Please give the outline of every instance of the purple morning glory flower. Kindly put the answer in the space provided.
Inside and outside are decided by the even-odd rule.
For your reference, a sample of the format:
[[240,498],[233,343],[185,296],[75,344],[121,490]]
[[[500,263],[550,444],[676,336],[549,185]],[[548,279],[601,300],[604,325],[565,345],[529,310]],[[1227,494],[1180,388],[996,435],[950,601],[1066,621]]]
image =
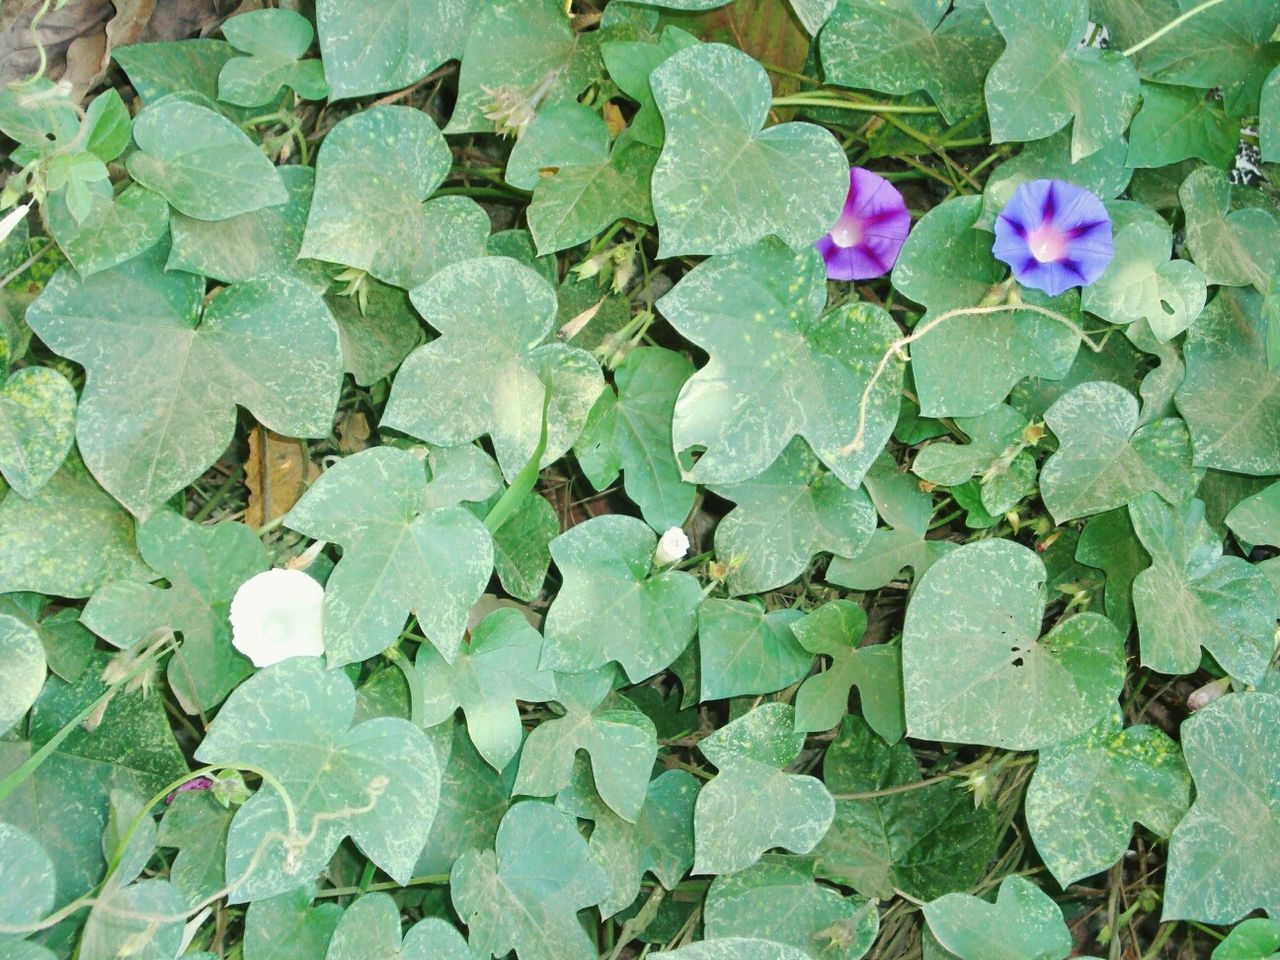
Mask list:
[[880,277],[893,267],[909,231],[910,215],[898,190],[881,176],[860,167],[852,167],[850,171],[850,187],[841,215],[829,232],[814,244],[824,259],[828,278],[836,280],[853,280]]
[[1090,191],[1061,180],[1038,179],[1020,185],[997,218],[993,255],[1010,266],[1018,282],[1056,297],[1073,286],[1087,286],[1099,278],[1113,257],[1111,220],[1101,200]]

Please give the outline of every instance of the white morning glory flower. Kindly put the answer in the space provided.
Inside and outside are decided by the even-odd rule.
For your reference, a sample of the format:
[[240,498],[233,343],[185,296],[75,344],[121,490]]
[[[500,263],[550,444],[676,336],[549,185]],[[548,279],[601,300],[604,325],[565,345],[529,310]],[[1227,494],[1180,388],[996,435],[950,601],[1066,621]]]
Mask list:
[[320,584],[301,570],[273,569],[255,575],[240,586],[231,602],[230,613],[233,646],[261,669],[294,656],[321,656],[325,652],[321,627],[324,591]]

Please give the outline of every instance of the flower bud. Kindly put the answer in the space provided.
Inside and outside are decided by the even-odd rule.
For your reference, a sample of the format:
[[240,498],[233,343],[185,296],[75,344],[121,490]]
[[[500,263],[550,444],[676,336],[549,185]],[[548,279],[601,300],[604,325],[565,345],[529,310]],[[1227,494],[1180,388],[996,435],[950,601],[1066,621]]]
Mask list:
[[690,547],[690,541],[681,527],[672,527],[663,533],[658,543],[654,556],[654,563],[659,566],[665,566],[678,562],[686,555]]

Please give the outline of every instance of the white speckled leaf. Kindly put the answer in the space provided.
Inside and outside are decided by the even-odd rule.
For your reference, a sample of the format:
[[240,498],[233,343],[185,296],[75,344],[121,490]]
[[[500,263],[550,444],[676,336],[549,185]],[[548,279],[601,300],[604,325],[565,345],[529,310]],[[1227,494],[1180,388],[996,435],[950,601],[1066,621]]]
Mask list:
[[1187,674],[1198,669],[1203,645],[1230,674],[1252,683],[1260,682],[1275,647],[1276,620],[1280,613],[1276,595],[1264,573],[1240,557],[1223,556],[1222,541],[1205,520],[1205,503],[1195,498],[1173,507],[1149,493],[1130,503],[1129,511],[1135,532],[1151,557],[1151,566],[1137,575],[1132,587],[1143,664],[1162,673]]
[[291,796],[297,819],[292,831],[279,795],[266,783],[237,812],[228,835],[227,878],[235,887],[230,899],[238,903],[283,893],[318,876],[346,836],[350,836],[365,855],[401,884],[407,881],[426,840],[439,798],[441,771],[434,749],[420,729],[399,718],[375,718],[351,728],[356,690],[341,671],[326,671],[320,658],[298,657],[267,667],[238,688],[222,707],[195,755],[202,764],[255,765],[276,777]]
[[1058,905],[1034,883],[1020,876],[1012,875],[1002,880],[995,905],[966,893],[952,893],[926,904],[923,913],[931,931],[941,945],[962,960],[1062,960],[1072,953],[1073,939]]
[[1268,320],[1263,316],[1261,296],[1249,290],[1221,289],[1189,331],[1184,346],[1187,373],[1174,398],[1190,430],[1196,465],[1259,476],[1280,473],[1280,371],[1267,366]]
[[534,191],[547,168],[596,164],[608,161],[612,141],[610,132],[598,110],[575,101],[567,101],[550,105],[539,111],[524,132],[512,146],[504,174],[507,183],[522,190]]
[[1179,822],[1171,837],[1164,900],[1163,920],[1186,918],[1214,924],[1229,924],[1260,907],[1273,917],[1280,914],[1280,879],[1273,867],[1280,855],[1280,700],[1269,694],[1247,693],[1228,695],[1211,704],[1183,723],[1181,732],[1186,761],[1195,781],[1196,799],[1187,815]]
[[136,256],[163,239],[170,217],[169,205],[160,194],[139,185],[130,185],[116,197],[109,181],[91,181],[86,187],[93,199],[87,217],[78,222],[68,208],[64,190],[49,195],[45,210],[50,233],[58,241],[58,246],[83,277],[118,265]]
[[1059,441],[1059,450],[1047,459],[1039,476],[1043,501],[1057,523],[1123,506],[1142,494],[1153,490],[1170,503],[1179,503],[1194,492],[1199,479],[1191,464],[1191,442],[1184,422],[1176,418],[1167,418],[1139,427],[1138,401],[1122,387],[1110,382],[1091,381],[1074,387],[1055,402],[1043,416]]
[[653,206],[659,227],[660,257],[734,253],[773,233],[798,251],[818,239],[836,221],[848,189],[848,161],[832,133],[814,124],[794,122],[763,129],[770,108],[771,90],[766,70],[744,52],[722,44],[701,44],[677,52],[654,70],[649,81],[665,126],[665,143],[653,175]]
[[1106,714],[1125,681],[1124,639],[1106,617],[1088,612],[1072,616],[1041,637],[1047,575],[1043,561],[1031,550],[1010,540],[990,539],[963,545],[934,564],[919,582],[910,601],[903,630],[903,672],[908,734],[918,738],[996,746],[1008,749],[1036,749],[1084,733]]
[[74,388],[62,374],[51,368],[38,366],[26,366],[12,373],[0,389],[0,474],[20,496],[30,498],[56,473],[66,458],[74,439],[77,400]]
[[658,750],[656,729],[652,721],[631,702],[612,693],[613,667],[606,667],[592,673],[558,674],[555,698],[566,709],[563,716],[545,720],[528,735],[522,751],[513,795],[552,797],[572,782],[576,754],[581,750],[589,755],[596,791],[613,812],[625,820],[634,824],[644,803],[650,775]]
[[821,36],[821,52],[827,83],[900,95],[926,90],[951,124],[982,106],[984,78],[1004,45],[981,2],[962,2],[949,14],[950,3],[937,0],[853,0],[832,5],[834,11]]
[[292,9],[259,9],[231,17],[222,24],[223,35],[240,51],[249,55],[233,57],[221,69],[218,80],[218,99],[237,106],[250,107],[264,106],[275,100],[284,86],[290,87],[300,99],[317,100],[325,98],[329,93],[321,60],[303,58],[314,40],[314,31],[309,20]]
[[956,426],[970,439],[967,444],[939,440],[924,447],[916,454],[911,466],[912,472],[929,483],[947,486],[957,486],[976,476],[998,467],[1011,447],[1022,440],[1028,420],[1007,404],[1002,404],[979,417],[955,419]]
[[1008,45],[986,78],[985,93],[994,142],[1038,140],[1058,131],[1074,118],[1071,153],[1073,161],[1090,155],[1123,132],[1138,101],[1139,77],[1131,61],[1117,51],[1079,46],[1089,23],[1088,0],[986,0],[988,11]]
[[287,893],[251,903],[246,912],[243,944],[245,960],[322,960],[336,926],[343,915],[343,910],[336,902],[322,901],[312,905],[315,889],[314,885],[302,885]]
[[[169,960],[180,951],[184,932],[183,922],[172,918],[181,915],[185,906],[176,887],[164,880],[152,879],[121,886],[112,879],[96,897],[80,939],[78,956],[86,960],[117,960],[122,952],[136,960]],[[149,915],[165,917],[164,921],[151,921]]]
[[533,269],[507,257],[484,257],[446,267],[411,293],[414,306],[442,336],[410,353],[398,373],[381,423],[435,444],[458,445],[488,434],[506,479],[514,478],[537,449],[541,432],[544,392],[551,392],[547,415],[547,444],[540,466],[553,464],[574,444],[604,384],[599,365],[589,352],[555,341],[552,331],[556,316],[556,291]]
[[315,188],[300,255],[355,267],[398,287],[413,288],[450,263],[482,256],[490,219],[476,202],[467,197],[444,197],[427,201],[449,172],[452,158],[444,137],[428,115],[412,107],[377,106],[343,119],[327,134],[318,155]]
[[855,685],[859,690],[861,711],[870,726],[889,744],[899,741],[905,732],[902,701],[900,651],[887,643],[859,646],[867,627],[867,617],[862,608],[852,601],[842,599],[829,602],[811,612],[804,620],[792,624],[791,628],[804,650],[831,658],[825,669],[806,679],[795,696],[796,730],[808,732],[824,731],[837,727],[848,712],[849,693]]
[[456,860],[449,877],[453,906],[469,930],[471,948],[484,956],[503,956],[514,949],[521,960],[597,960],[597,948],[578,922],[577,911],[601,902],[609,893],[609,881],[603,870],[591,860],[588,848],[573,819],[547,803],[528,801],[514,805],[499,825],[494,850],[469,850]]
[[738,600],[713,598],[704,600],[698,611],[698,649],[700,657],[700,701],[707,701],[744,695],[772,693],[800,680],[808,673],[814,657],[800,645],[790,628],[804,617],[800,611],[786,608],[769,612],[757,604]]
[[860,960],[872,947],[879,929],[879,916],[874,904],[859,896],[847,897],[814,881],[814,861],[767,854],[759,863],[739,873],[713,879],[704,904],[705,934],[710,941],[734,937],[756,937],[796,947],[812,960]]
[[1280,545],[1280,481],[1270,485],[1257,493],[1238,502],[1226,516],[1225,523],[1237,537],[1251,544]]
[[[35,701],[43,686],[46,674],[45,653],[37,633],[21,621],[11,616],[0,614],[0,735],[8,733],[25,715]],[[0,857],[0,863],[4,863],[5,857]],[[0,846],[4,836],[0,833]]]
[[164,628],[182,635],[182,647],[169,661],[168,676],[173,693],[187,713],[211,712],[241,680],[253,672],[250,662],[232,647],[228,614],[230,602],[240,584],[271,566],[266,551],[255,532],[241,523],[226,522],[211,526],[197,525],[168,510],[157,510],[137,529],[137,543],[145,561],[169,582],[166,588],[129,580],[110,582],[96,591],[83,611],[81,623],[121,650],[134,647]]
[[[819,876],[853,888],[864,896],[888,899],[896,887],[922,900],[972,886],[983,876],[995,848],[999,830],[993,805],[974,806],[972,794],[957,781],[943,781],[921,786],[921,772],[909,743],[887,746],[862,719],[849,715],[823,758],[824,781],[837,797],[834,824],[814,852]],[[843,794],[879,791],[902,787],[898,791],[861,799],[840,798]]]
[[[1030,375],[1058,381],[1070,370],[1079,345],[1076,334],[1057,321],[1032,313],[1009,311],[983,316],[958,316],[935,328],[911,346],[912,364],[922,412],[925,416],[979,416],[999,404],[1019,380]],[[977,306],[1007,273],[1006,267],[993,259],[991,234],[974,227],[982,201],[978,196],[959,197],[936,206],[917,222],[903,247],[891,277],[896,291],[928,308],[920,324],[947,310]],[[1074,290],[1052,300],[1036,290],[1022,289],[1023,300],[1062,313],[1079,325],[1079,294]],[[966,370],[964,377],[955,375],[957,370]]]
[[[48,855],[36,840],[18,828],[7,823],[0,823],[0,882],[7,894],[0,904],[0,924],[20,926],[43,920],[54,906],[56,883],[53,864]],[[8,726],[0,716],[0,731]],[[6,939],[3,947],[8,948],[14,941]]]
[[358,4],[342,0],[318,0],[316,7],[317,26],[331,100],[370,95],[409,86],[446,61],[460,56],[478,3],[474,0],[433,0],[425,5],[414,0],[364,0]]
[[706,450],[685,477],[703,483],[737,483],[757,476],[773,463],[795,436],[804,437],[816,455],[846,486],[855,489],[891,434],[898,413],[901,365],[892,362],[868,398],[866,426],[860,447],[844,452],[856,437],[862,396],[877,363],[900,332],[887,313],[877,306],[855,301],[822,314],[826,298],[825,271],[820,257],[812,248],[796,253],[771,237],[735,255],[707,260],[685,275],[673,290],[659,300],[659,309],[677,331],[707,351],[711,360],[684,385],[676,405],[672,436],[677,453],[699,446]]
[[557,807],[580,818],[594,821],[589,844],[593,860],[606,872],[610,883],[610,895],[599,903],[601,916],[607,919],[631,905],[639,894],[642,876],[651,872],[667,890],[674,890],[693,862],[693,812],[701,782],[685,770],[667,770],[649,783],[645,800],[635,824],[618,817],[598,796],[589,767],[580,759],[575,766],[573,782],[556,797]]
[[1158,836],[1168,836],[1189,807],[1191,782],[1180,748],[1159,728],[1144,725],[1125,728],[1119,707],[1082,737],[1042,750],[1025,799],[1026,818],[1035,847],[1062,888],[1116,864],[1130,844],[1134,822],[1140,822]]
[[649,79],[653,70],[676,52],[699,42],[695,37],[677,27],[667,25],[656,42],[617,40],[604,42],[601,46],[603,60],[610,77],[623,93],[638,103],[639,107],[629,126],[631,133],[637,140],[661,148],[665,136],[663,122],[655,101]]
[[336,925],[324,960],[474,960],[462,935],[448,922],[438,917],[428,917],[417,922],[401,937],[400,907],[390,894],[378,892],[364,895],[347,909]]
[[696,942],[672,951],[662,951],[651,956],[668,960],[810,960],[810,955],[798,948],[763,938],[729,937]]
[[696,499],[696,486],[684,481],[673,449],[671,424],[678,392],[694,371],[692,363],[681,354],[658,347],[641,347],[631,351],[614,371],[615,388],[606,387],[593,408],[574,447],[575,458],[594,488],[601,492],[613,484],[621,471],[625,494],[639,507],[643,517],[658,532],[684,523]]
[[755,478],[736,484],[710,485],[711,492],[737,504],[717,525],[715,536],[716,558],[731,565],[726,585],[732,594],[762,593],[790,583],[805,571],[813,557],[822,552],[855,557],[869,541],[876,524],[876,512],[864,489],[849,489],[838,477],[824,469],[801,438],[794,438],[771,466]]
[[559,670],[584,672],[614,660],[620,663],[632,683],[642,681],[670,665],[693,640],[702,594],[697,580],[687,572],[671,569],[655,572],[651,569],[658,538],[642,520],[609,513],[580,523],[552,541],[550,550],[564,582],[547,614],[542,666]]
[[157,576],[142,560],[136,547],[134,521],[97,483],[73,451],[56,474],[29,500],[10,492],[0,503],[0,594],[21,591],[73,598],[86,597],[111,579],[150,580]]
[[524,736],[517,701],[545,702],[556,698],[555,673],[538,669],[544,640],[518,610],[502,609],[492,612],[471,631],[470,641],[461,648],[452,664],[431,647],[420,648],[415,664],[422,681],[422,725],[430,727],[447,720],[460,707],[466,718],[466,728],[478,752],[500,772],[518,752]]
[[219,220],[287,201],[288,195],[278,170],[257,146],[238,126],[218,112],[180,97],[170,97],[148,105],[133,121],[133,137],[139,149],[127,157],[128,172],[137,182],[161,195],[178,211],[201,220]]
[[463,52],[457,100],[446,130],[451,134],[493,132],[494,124],[483,115],[495,99],[487,90],[506,88],[531,95],[545,80],[550,85],[542,102],[548,105],[572,100],[601,73],[599,47],[603,31],[574,32],[561,0],[491,0],[479,6]]
[[730,874],[750,867],[768,850],[779,847],[798,854],[810,853],[828,831],[834,815],[834,803],[824,783],[812,776],[786,773],[781,768],[794,761],[803,743],[803,734],[794,735],[794,710],[788,705],[772,703],[757,708],[698,743],[700,751],[720,769],[718,775],[702,787],[695,806],[695,874]]
[[460,506],[427,507],[428,467],[410,452],[390,447],[376,447],[349,457],[327,470],[285,517],[285,525],[309,536],[343,545],[344,553],[326,584],[323,627],[327,660],[332,667],[370,658],[394,643],[411,612],[426,636],[447,661],[456,657],[461,646],[469,612],[486,587],[493,568],[492,538],[479,519]]
[[1231,211],[1231,184],[1225,172],[1208,166],[1202,166],[1192,172],[1178,189],[1178,197],[1186,216],[1186,245],[1195,263],[1202,268],[1210,285],[1252,286],[1265,291],[1278,265],[1277,246],[1280,242],[1280,218],[1267,207],[1249,207]]
[[269,429],[287,436],[328,436],[341,384],[342,368],[336,325],[318,293],[296,279],[272,275],[236,285],[221,292],[198,319],[204,288],[204,278],[163,270],[168,250],[159,244],[137,259],[82,280],[67,267],[59,271],[27,312],[27,320],[49,347],[87,367],[87,379],[77,417],[77,440],[86,464],[102,484],[133,513],[142,517],[198,476],[226,450],[235,429],[236,404],[244,405]]

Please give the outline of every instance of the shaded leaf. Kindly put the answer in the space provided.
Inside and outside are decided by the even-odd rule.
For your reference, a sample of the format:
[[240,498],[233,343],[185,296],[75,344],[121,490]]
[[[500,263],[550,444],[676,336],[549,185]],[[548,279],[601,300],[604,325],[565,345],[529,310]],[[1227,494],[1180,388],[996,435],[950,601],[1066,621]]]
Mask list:
[[1073,939],[1057,904],[1035,884],[1021,876],[1011,875],[1002,880],[995,905],[965,893],[952,893],[926,904],[922,909],[930,930],[942,946],[962,960],[1064,960],[1073,950]]

